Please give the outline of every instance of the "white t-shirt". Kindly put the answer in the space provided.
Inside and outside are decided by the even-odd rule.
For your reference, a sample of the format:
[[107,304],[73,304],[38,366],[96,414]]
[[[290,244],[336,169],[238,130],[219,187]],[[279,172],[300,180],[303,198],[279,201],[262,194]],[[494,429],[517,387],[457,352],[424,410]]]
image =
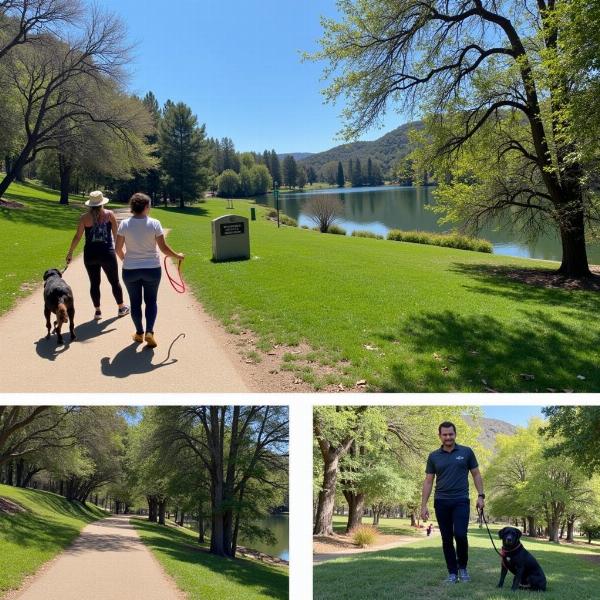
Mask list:
[[140,218],[132,216],[122,221],[119,225],[117,235],[125,237],[125,258],[123,264],[123,269],[153,268],[161,267],[160,257],[158,248],[156,242],[156,238],[164,234],[160,221],[146,216]]

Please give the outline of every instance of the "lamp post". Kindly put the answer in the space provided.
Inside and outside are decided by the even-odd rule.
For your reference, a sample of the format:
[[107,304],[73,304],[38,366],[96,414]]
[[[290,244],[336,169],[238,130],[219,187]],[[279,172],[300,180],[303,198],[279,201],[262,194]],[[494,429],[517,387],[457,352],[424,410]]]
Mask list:
[[278,182],[274,180],[273,188],[273,192],[277,214],[277,224],[278,228],[280,227],[279,208],[279,195]]

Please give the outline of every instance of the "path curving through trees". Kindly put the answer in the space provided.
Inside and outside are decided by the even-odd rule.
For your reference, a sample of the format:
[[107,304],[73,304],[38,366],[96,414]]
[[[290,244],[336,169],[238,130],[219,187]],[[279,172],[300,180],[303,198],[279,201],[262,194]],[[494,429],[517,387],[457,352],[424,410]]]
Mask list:
[[24,588],[7,597],[11,600],[102,600],[121,598],[129,600],[181,600],[186,597],[165,574],[159,564],[144,545],[126,515],[115,515],[86,526],[73,544],[32,579]]

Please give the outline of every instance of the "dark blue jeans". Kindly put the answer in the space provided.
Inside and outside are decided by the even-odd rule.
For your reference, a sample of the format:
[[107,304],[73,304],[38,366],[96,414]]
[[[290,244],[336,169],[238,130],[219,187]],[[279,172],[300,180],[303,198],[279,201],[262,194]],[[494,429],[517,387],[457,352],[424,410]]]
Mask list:
[[[449,573],[457,573],[459,568],[466,568],[468,560],[468,541],[467,534],[469,521],[470,505],[470,501],[467,499],[450,500],[446,499],[434,499],[434,508],[442,539],[443,547],[443,552]],[[456,541],[456,551],[454,545],[454,538]]]
[[[122,269],[122,278],[128,292],[130,300],[130,313],[138,334],[146,332],[153,332],[157,314],[157,298],[161,275],[161,267],[155,268],[133,269]],[[145,305],[145,310],[146,328],[144,329],[142,318],[142,301]]]

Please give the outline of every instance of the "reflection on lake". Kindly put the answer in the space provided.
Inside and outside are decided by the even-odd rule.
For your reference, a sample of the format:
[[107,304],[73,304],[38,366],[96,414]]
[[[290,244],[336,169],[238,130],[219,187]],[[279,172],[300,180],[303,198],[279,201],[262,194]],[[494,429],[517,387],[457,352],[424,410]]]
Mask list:
[[[307,225],[311,228],[314,224],[304,211],[304,207],[309,198],[315,195],[337,196],[344,204],[344,216],[337,222],[350,234],[355,230],[366,230],[386,236],[390,229],[442,232],[450,230],[452,225],[440,225],[436,222],[440,216],[429,209],[434,203],[431,187],[413,187],[388,186],[369,188],[353,188],[322,190],[312,192],[280,194],[280,210],[298,221],[298,226]],[[479,236],[492,242],[496,254],[551,260],[561,260],[561,247],[558,235],[545,234],[534,241],[528,241],[517,233],[499,229],[489,228],[480,232]],[[588,257],[591,263],[600,263],[600,245],[588,246]],[[275,206],[272,194],[256,199],[259,204]]]

